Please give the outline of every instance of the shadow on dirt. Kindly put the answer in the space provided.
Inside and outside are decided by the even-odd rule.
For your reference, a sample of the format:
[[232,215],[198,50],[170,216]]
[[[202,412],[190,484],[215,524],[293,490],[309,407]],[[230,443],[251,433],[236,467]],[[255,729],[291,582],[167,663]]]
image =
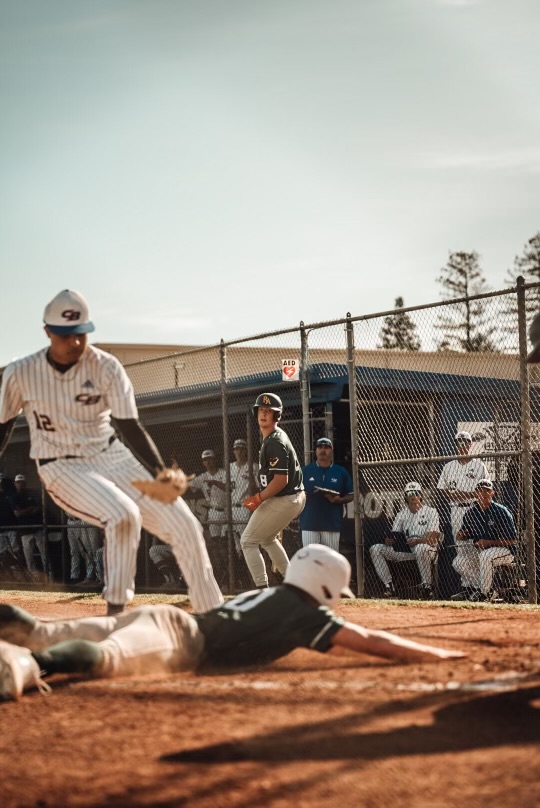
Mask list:
[[354,730],[359,718],[355,716],[344,719],[316,723],[256,736],[239,742],[231,742],[184,750],[161,758],[165,762],[206,763],[222,763],[247,760],[252,761],[348,760],[376,760],[393,757],[436,754],[519,744],[534,744],[540,742],[540,711],[537,704],[540,699],[540,685],[516,691],[468,699],[443,706],[434,712],[434,723],[428,726],[409,726],[387,731],[362,733]]

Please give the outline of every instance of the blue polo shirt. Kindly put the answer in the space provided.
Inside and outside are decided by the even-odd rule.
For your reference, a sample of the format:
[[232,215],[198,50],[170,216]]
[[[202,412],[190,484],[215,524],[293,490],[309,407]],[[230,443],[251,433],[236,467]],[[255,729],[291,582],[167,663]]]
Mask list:
[[340,532],[343,526],[344,512],[344,504],[334,504],[328,501],[322,492],[315,491],[316,486],[336,491],[342,497],[353,493],[353,485],[350,475],[344,467],[334,464],[326,468],[320,466],[315,462],[306,466],[302,469],[306,496],[306,505],[300,516],[300,530],[317,531]]
[[[484,512],[476,502],[465,514],[462,527],[463,532],[474,542],[483,539],[493,540],[502,539],[511,539],[516,540],[516,529],[511,512],[504,506],[498,503],[492,502],[489,508]],[[511,552],[515,552],[515,544],[506,548]]]

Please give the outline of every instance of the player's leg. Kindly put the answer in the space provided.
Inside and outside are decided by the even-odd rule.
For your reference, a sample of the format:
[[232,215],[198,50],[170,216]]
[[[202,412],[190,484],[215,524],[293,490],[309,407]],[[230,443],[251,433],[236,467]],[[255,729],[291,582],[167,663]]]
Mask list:
[[223,603],[223,596],[216,581],[205,544],[201,525],[182,499],[178,499],[171,505],[163,504],[144,496],[138,501],[144,528],[171,546],[176,561],[186,582],[194,611],[202,613]]
[[35,559],[35,548],[36,544],[34,534],[25,534],[21,536],[22,549],[28,571],[32,574],[36,573],[38,571]]
[[194,669],[200,661],[204,645],[204,638],[193,616],[184,611],[173,606],[163,604],[155,606],[145,606],[138,609],[136,619],[119,628],[100,644],[103,660],[98,672],[100,676],[109,677],[144,674],[144,675]]
[[132,619],[137,610],[127,612],[114,616],[97,616],[68,620],[58,620],[44,621],[35,617],[19,607],[8,604],[0,604],[0,639],[35,650],[40,650],[51,645],[73,639],[83,639],[96,642],[103,640],[119,626],[124,624]]
[[373,566],[378,577],[385,587],[389,588],[392,582],[392,576],[386,558],[386,552],[390,550],[393,552],[392,548],[380,543],[370,546],[369,551]]
[[422,583],[427,587],[432,587],[432,566],[436,551],[434,548],[427,544],[422,543],[414,546],[412,549],[414,555],[419,569]]
[[305,547],[311,544],[316,544],[321,543],[322,537],[322,533],[319,531],[315,531],[301,530],[302,545]]
[[329,531],[322,531],[321,534],[320,543],[332,549],[336,552],[339,552],[340,534],[339,532]]
[[266,518],[262,523],[263,537],[260,541],[261,545],[268,554],[273,566],[283,577],[289,564],[289,558],[283,546],[281,538],[283,529],[295,518],[301,513],[305,505],[305,492],[299,492],[298,494],[281,497],[274,497],[267,502],[272,505],[272,510],[265,516],[265,502],[256,510],[263,511],[262,516]]
[[493,583],[494,567],[500,565],[512,565],[514,558],[512,554],[506,547],[491,547],[479,552],[479,566],[480,590],[484,596],[488,596],[492,592]]
[[70,554],[70,581],[73,583],[81,579],[82,557],[82,548],[80,542],[80,525],[78,520],[76,524],[68,519],[67,536]]
[[257,587],[268,587],[268,579],[265,564],[259,546],[263,547],[268,554],[274,567],[284,576],[289,562],[287,554],[277,536],[284,527],[302,511],[305,503],[305,495],[302,491],[299,495],[280,497],[273,497],[262,503],[252,515],[241,537],[241,545],[248,568]]
[[133,500],[109,479],[94,469],[96,459],[92,457],[92,463],[88,461],[59,460],[40,468],[40,476],[53,500],[62,508],[73,515],[98,527],[103,527],[105,532],[104,573],[105,584],[103,594],[108,603],[118,610],[133,599],[137,549],[140,540],[141,520],[140,512]]
[[105,452],[96,459],[96,468],[101,469],[125,496],[129,498],[139,514],[145,529],[171,546],[176,560],[188,587],[190,597],[194,610],[198,612],[206,611],[223,603],[223,597],[215,579],[204,540],[201,525],[182,499],[178,499],[172,504],[163,504],[142,494],[130,484],[134,479],[153,479],[149,473],[124,446],[117,441]]

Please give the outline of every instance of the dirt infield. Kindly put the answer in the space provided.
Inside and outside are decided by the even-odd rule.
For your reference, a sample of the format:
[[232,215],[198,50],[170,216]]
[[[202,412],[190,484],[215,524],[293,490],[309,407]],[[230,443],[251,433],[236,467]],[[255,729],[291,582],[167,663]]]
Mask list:
[[[477,808],[499,804],[532,808],[540,804],[538,755],[540,743],[540,608],[495,606],[357,601],[336,610],[351,621],[389,630],[424,642],[467,651],[467,660],[417,665],[395,665],[364,656],[335,658],[301,650],[264,669],[217,676],[176,675],[172,677],[90,681],[56,677],[50,696],[27,693],[20,702],[0,703],[0,806],[182,806],[242,808],[246,806],[342,807],[469,806]],[[105,612],[99,597],[3,592],[0,601],[15,603],[42,617],[81,616]],[[175,600],[139,596],[136,604]]]

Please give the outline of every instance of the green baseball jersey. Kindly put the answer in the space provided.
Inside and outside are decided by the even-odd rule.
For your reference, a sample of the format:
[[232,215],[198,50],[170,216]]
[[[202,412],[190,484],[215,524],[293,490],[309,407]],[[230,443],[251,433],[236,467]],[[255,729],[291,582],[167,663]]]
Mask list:
[[287,485],[275,496],[280,497],[295,494],[303,489],[303,480],[301,468],[293,446],[288,436],[280,427],[276,427],[274,431],[264,438],[259,452],[259,478],[263,489],[269,484],[276,474],[288,474]]
[[205,649],[201,666],[204,670],[266,664],[287,654],[298,647],[305,647],[324,653],[331,647],[331,639],[345,623],[326,606],[318,606],[306,600],[303,592],[287,584],[268,589],[256,590],[241,594],[208,612],[194,616],[205,639]]

